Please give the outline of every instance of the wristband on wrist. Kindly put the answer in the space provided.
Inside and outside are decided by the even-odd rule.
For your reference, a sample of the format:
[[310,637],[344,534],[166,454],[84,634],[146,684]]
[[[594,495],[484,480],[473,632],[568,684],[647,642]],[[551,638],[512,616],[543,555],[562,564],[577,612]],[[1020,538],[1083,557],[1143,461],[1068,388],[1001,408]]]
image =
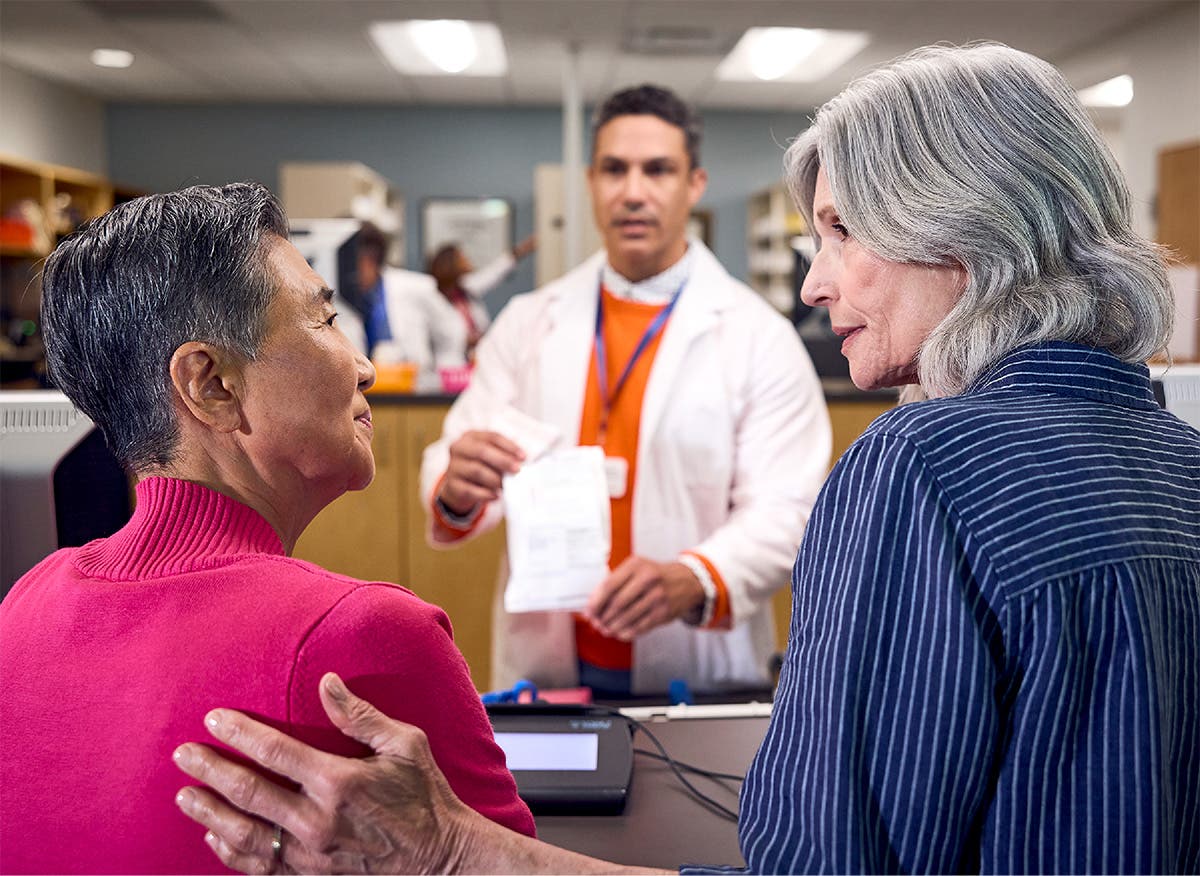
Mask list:
[[691,625],[703,628],[711,623],[716,605],[717,593],[716,585],[704,563],[698,558],[691,554],[685,553],[678,556],[678,561],[689,569],[696,577],[699,582],[704,593],[704,605],[700,618],[696,623]]
[[439,495],[434,499],[434,511],[439,523],[447,529],[457,533],[464,533],[470,530],[482,512],[483,504],[478,504],[465,514],[459,514],[449,508]]

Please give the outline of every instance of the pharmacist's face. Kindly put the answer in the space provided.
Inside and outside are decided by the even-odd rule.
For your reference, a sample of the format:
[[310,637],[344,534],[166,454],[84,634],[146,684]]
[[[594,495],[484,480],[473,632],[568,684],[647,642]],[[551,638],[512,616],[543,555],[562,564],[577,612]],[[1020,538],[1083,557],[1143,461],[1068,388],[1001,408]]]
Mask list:
[[266,242],[268,267],[274,274],[276,290],[266,314],[266,331],[257,356],[244,367],[243,446],[256,467],[289,488],[320,492],[335,497],[346,491],[364,488],[374,478],[371,413],[363,392],[375,382],[374,368],[337,327],[331,291],[290,242],[274,236]]
[[686,249],[686,228],[690,211],[704,193],[708,176],[702,168],[691,168],[683,130],[652,115],[623,115],[610,120],[597,131],[588,178],[596,224],[603,236],[610,264],[626,278],[637,281],[665,270],[681,257]]
[[848,233],[833,198],[824,170],[819,171],[813,205],[814,227],[822,243],[804,282],[801,297],[807,305],[828,307],[833,330],[844,338],[841,351],[848,360],[853,383],[863,391],[917,382],[917,357],[922,343],[958,302],[968,278],[963,268],[889,261],[874,253]]

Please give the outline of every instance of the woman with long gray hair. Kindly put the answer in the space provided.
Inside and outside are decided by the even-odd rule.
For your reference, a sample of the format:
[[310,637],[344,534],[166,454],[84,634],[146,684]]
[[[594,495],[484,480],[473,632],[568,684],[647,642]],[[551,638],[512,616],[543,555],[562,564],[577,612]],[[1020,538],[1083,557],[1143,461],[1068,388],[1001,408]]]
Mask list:
[[1140,363],[1164,348],[1171,333],[1173,301],[1161,252],[1131,231],[1129,190],[1109,150],[1067,82],[1049,63],[997,44],[980,44],[962,49],[930,47],[859,80],[820,109],[811,125],[786,152],[784,178],[798,207],[813,228],[813,201],[822,169],[845,230],[873,254],[888,262],[962,269],[965,283],[953,307],[922,340],[913,385],[930,398],[960,394],[1007,353],[1024,346],[1054,339],[1099,348],[1128,363]]
[[[795,565],[790,639],[769,728],[742,789],[740,847],[750,872],[1198,872],[1200,864],[1200,434],[1156,406],[1144,359],[1165,346],[1172,310],[1160,252],[1130,231],[1129,194],[1112,158],[1064,78],[1046,62],[1002,45],[926,48],[863,76],[824,107],[788,152],[788,181],[820,245],[802,293],[806,304],[827,307],[858,387],[902,386],[929,398],[882,415],[840,459],[819,497]],[[283,861],[299,869],[331,866],[314,840],[387,870],[596,872],[613,865],[554,849],[487,824],[449,797],[417,731],[384,718],[326,676],[326,706],[346,731],[388,753],[377,764],[342,766],[233,711],[220,712],[216,735],[306,785],[336,774],[333,792],[274,797],[268,807],[247,798],[256,781],[241,768],[190,745],[181,749],[185,770],[287,829]],[[270,864],[269,827],[200,790],[181,798],[183,810],[219,833],[221,859],[242,867]],[[388,835],[388,855],[373,859],[364,836]],[[385,793],[406,803],[388,811],[365,807]]]

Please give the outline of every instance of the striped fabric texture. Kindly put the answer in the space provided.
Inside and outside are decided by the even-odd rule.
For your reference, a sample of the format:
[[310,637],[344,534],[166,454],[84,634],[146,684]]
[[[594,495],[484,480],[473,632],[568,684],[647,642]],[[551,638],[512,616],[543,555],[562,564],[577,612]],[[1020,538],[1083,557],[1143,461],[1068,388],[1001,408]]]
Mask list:
[[794,568],[791,634],[770,728],[743,787],[739,841],[750,872],[1197,873],[1200,869],[1200,434],[1156,406],[1145,366],[1129,366],[1096,349],[1053,342],[1013,352],[962,396],[905,406],[881,416],[839,461],[817,502]]

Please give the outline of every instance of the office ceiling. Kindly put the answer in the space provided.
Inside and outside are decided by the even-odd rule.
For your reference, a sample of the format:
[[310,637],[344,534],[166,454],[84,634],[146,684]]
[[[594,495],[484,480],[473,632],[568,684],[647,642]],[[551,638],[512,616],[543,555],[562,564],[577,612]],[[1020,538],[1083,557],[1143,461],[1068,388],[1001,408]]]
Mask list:
[[[1062,66],[1070,77],[1073,58],[1091,55],[1125,30],[1195,0],[0,0],[0,62],[110,102],[257,102],[498,105],[503,106],[559,105],[568,44],[578,44],[578,67],[584,100],[593,100],[622,85],[651,80],[671,87],[701,107],[790,110],[812,108],[833,95],[858,71],[925,43],[995,39],[1034,53]],[[366,34],[369,22],[409,18],[460,18],[494,21],[504,34],[510,70],[501,78],[416,77],[399,75],[382,60]],[[771,25],[866,30],[872,40],[865,50],[823,81],[811,83],[718,83],[713,71],[746,27]],[[91,65],[92,49],[125,48],[137,56],[133,66],[121,71]],[[1122,71],[1117,57],[1108,71],[1094,63],[1074,76],[1077,88]]]

